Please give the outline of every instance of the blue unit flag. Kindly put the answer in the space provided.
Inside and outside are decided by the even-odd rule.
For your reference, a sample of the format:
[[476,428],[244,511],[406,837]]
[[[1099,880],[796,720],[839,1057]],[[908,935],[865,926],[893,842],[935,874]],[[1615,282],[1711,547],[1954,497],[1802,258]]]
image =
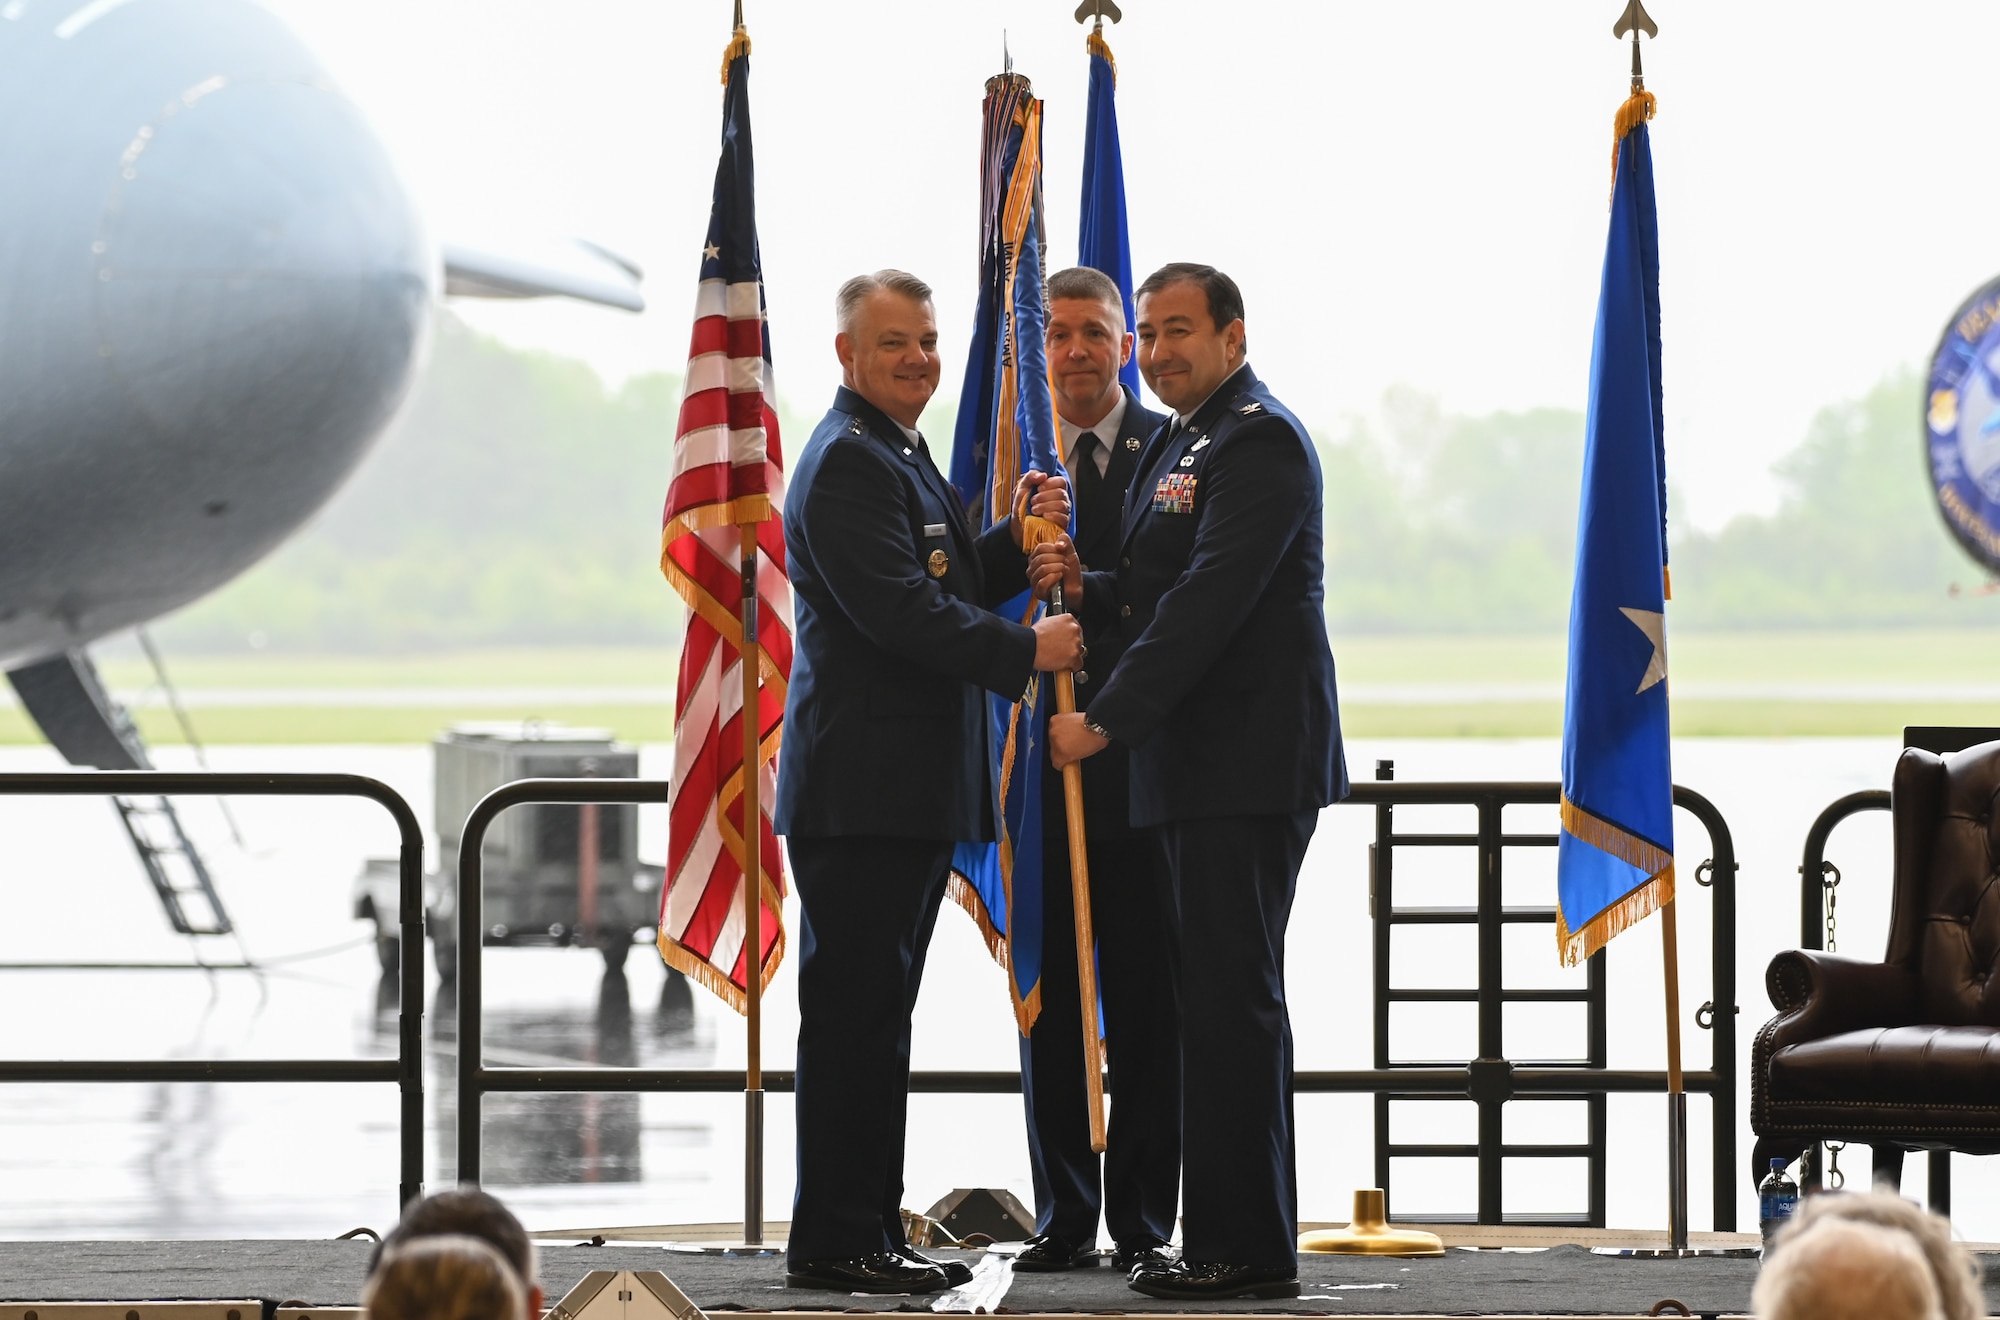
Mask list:
[[[1059,473],[1056,418],[1044,347],[1042,147],[1042,107],[1025,78],[1011,73],[988,80],[983,119],[980,290],[977,314],[957,419],[950,476],[976,527],[983,531],[1010,513],[1013,492],[1023,470]],[[1047,683],[1038,673],[1021,701],[989,695],[996,844],[960,843],[954,858],[950,895],[976,919],[996,960],[1008,968],[1017,1025],[1026,1036],[1039,1012],[1042,965],[1042,893],[1041,776],[1046,767]],[[997,612],[1031,623],[1041,608],[1024,588]],[[1033,546],[1039,520],[1031,520],[1027,543]]]
[[[1099,270],[1110,277],[1120,289],[1127,333],[1135,332],[1133,284],[1121,150],[1115,100],[1116,64],[1101,31],[1093,31],[1086,42],[1090,57],[1079,237],[1079,264]],[[1135,393],[1141,384],[1135,355],[1122,366],[1119,379]]]
[[1620,109],[1611,213],[1594,340],[1572,611],[1563,745],[1557,936],[1562,962],[1573,966],[1674,898],[1672,795],[1665,623],[1667,591],[1657,224],[1648,132],[1654,97],[1639,91]]

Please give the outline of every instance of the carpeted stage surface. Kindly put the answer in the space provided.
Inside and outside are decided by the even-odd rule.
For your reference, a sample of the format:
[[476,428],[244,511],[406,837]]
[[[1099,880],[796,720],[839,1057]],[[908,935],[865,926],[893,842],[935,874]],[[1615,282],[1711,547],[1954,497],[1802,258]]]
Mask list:
[[[1003,1312],[1272,1312],[1322,1314],[1583,1314],[1644,1315],[1665,1298],[1683,1302],[1693,1314],[1746,1313],[1759,1262],[1745,1258],[1652,1259],[1596,1255],[1582,1247],[1564,1246],[1537,1252],[1452,1250],[1442,1259],[1301,1258],[1301,1299],[1175,1304],[1135,1294],[1109,1267],[1050,1275],[1017,1274],[998,1307]],[[259,1298],[327,1306],[355,1304],[373,1246],[367,1242],[286,1240],[278,1241],[0,1242],[0,1300],[17,1301]],[[542,1285],[551,1305],[591,1269],[661,1269],[705,1310],[929,1310],[937,1298],[874,1298],[785,1288],[781,1258],[692,1253],[640,1246],[565,1246],[542,1243]],[[2000,1281],[1989,1266],[1988,1303],[2000,1302]],[[939,1253],[975,1262],[980,1253]]]

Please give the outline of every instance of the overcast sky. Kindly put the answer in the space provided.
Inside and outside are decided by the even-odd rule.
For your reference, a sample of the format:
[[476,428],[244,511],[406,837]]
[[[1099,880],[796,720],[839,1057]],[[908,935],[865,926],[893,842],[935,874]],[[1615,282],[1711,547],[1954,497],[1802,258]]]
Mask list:
[[[1136,271],[1177,259],[1207,260],[1233,273],[1245,290],[1254,366],[1313,425],[1368,411],[1397,383],[1435,393],[1454,412],[1582,405],[1606,219],[1611,117],[1626,88],[1626,49],[1608,34],[1623,0],[1222,3],[1218,0],[1122,0],[1126,21],[1113,30]],[[1924,360],[1957,301],[2000,270],[2000,172],[1987,165],[1984,121],[2000,8],[1989,1],[1649,0],[1662,34],[1645,48],[1660,202],[1669,471],[1701,526],[1776,499],[1767,465],[1797,444],[1818,407],[1862,393],[1896,365]],[[681,365],[716,156],[728,0],[269,0],[304,32],[380,126],[443,237],[577,233],[628,253],[646,266],[652,310],[639,317],[559,303],[460,306],[474,322],[506,339],[586,358],[610,379]],[[937,286],[949,393],[958,387],[976,280],[977,138],[983,79],[1000,68],[1002,35],[1044,99],[1051,262],[1074,261],[1087,62],[1072,0],[748,0],[761,235],[780,388],[793,408],[816,416],[835,387],[830,297],[845,275],[893,263]],[[1916,419],[1911,419],[1911,480],[1923,479]]]

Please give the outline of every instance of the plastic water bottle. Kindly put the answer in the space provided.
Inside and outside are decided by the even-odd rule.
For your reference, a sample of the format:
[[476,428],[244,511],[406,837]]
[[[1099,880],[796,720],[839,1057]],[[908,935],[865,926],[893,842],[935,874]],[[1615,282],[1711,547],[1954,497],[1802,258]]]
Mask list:
[[1774,1238],[1797,1209],[1799,1198],[1799,1187],[1786,1173],[1788,1161],[1781,1157],[1772,1157],[1770,1161],[1770,1171],[1759,1184],[1760,1226],[1765,1256],[1770,1254]]

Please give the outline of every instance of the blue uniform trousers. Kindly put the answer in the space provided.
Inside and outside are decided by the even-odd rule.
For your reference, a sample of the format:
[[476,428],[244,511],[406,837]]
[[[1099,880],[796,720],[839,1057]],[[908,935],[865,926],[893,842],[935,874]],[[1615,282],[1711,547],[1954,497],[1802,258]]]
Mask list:
[[1067,832],[1057,818],[1045,822],[1041,1010],[1030,1036],[1020,1044],[1038,1233],[1053,1233],[1078,1246],[1096,1242],[1101,1213],[1115,1242],[1130,1247],[1164,1244],[1174,1236],[1180,1165],[1180,1072],[1178,1024],[1167,954],[1164,869],[1151,831],[1088,842],[1093,918],[1112,1092],[1100,1189],[1099,1157],[1090,1147]]
[[954,848],[950,842],[866,836],[789,838],[788,851],[801,908],[799,982],[800,1021],[796,1071],[797,1185],[786,1258],[793,1265],[855,1258],[891,1249],[905,1241],[900,1219],[913,1011]]
[[1284,990],[1285,936],[1299,871],[1319,813],[1311,810],[1291,814],[1193,819],[1158,826],[1170,884],[1169,931],[1181,1017],[1183,1101],[1182,1255],[1190,1261],[1265,1267],[1296,1265],[1297,1187],[1292,1096],[1293,1050]]

